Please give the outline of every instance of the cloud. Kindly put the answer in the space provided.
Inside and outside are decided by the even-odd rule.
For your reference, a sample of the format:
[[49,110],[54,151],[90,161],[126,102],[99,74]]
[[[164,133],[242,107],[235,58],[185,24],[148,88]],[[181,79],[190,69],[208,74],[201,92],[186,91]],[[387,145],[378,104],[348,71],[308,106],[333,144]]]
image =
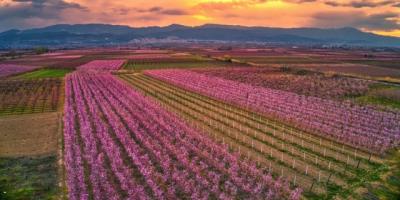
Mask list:
[[360,27],[365,28],[371,30],[381,30],[390,31],[398,29],[400,29],[400,25],[396,19],[400,19],[400,14],[398,13],[385,13],[381,14],[377,14],[369,15],[363,19],[358,20],[354,25]]
[[302,3],[310,3],[312,2],[317,3],[321,3],[334,7],[344,7],[363,8],[372,8],[386,6],[391,6],[395,7],[399,5],[398,0],[341,0],[343,1],[337,0],[286,0],[286,2],[293,3],[301,4]]
[[80,9],[85,10],[86,8],[77,3],[67,2],[63,0],[13,0],[13,2],[21,3],[30,5],[32,9],[33,8],[42,8],[40,9],[49,8],[58,10],[71,9]]
[[205,10],[224,10],[233,8],[248,7],[253,5],[262,4],[268,2],[268,0],[235,0],[233,1],[212,1],[200,3],[195,6],[195,8]]
[[311,21],[311,26],[324,27],[341,27],[350,26],[365,29],[372,31],[392,31],[398,29],[400,29],[400,25],[397,20],[400,18],[400,14],[393,12],[374,14],[367,14],[363,12],[359,11],[357,12],[322,12],[314,14]]
[[164,15],[187,15],[189,14],[186,10],[173,8],[174,9],[165,8],[157,6],[146,9],[139,9],[135,8],[131,9],[139,13],[153,14]]
[[[106,5],[102,4],[97,4],[90,8],[91,13],[90,15],[92,16],[90,20],[91,23],[106,23],[126,25],[133,26],[157,26],[168,25],[172,23],[179,23],[178,20],[187,18],[187,16],[191,14],[189,9],[187,10],[173,4],[169,5],[158,4],[154,7],[152,3],[141,5],[129,5],[127,4],[122,6],[108,1]],[[100,11],[99,7],[106,7],[109,9],[105,9]]]
[[293,3],[306,3],[317,2],[320,0],[286,0],[286,2]]
[[339,6],[346,7],[350,7],[359,8],[368,7],[372,8],[375,7],[379,7],[383,6],[392,5],[399,2],[396,0],[382,0],[378,1],[366,0],[358,0],[342,2],[337,1],[333,1],[329,0],[331,1],[326,1],[325,4],[336,7]]
[[6,30],[4,29],[17,28],[26,28],[45,25],[54,23],[64,21],[62,13],[67,10],[73,11],[71,10],[86,12],[87,8],[80,5],[76,3],[72,3],[61,0],[14,0],[9,3],[5,4],[5,6],[0,6],[0,28]]
[[[400,16],[396,15],[400,6],[399,0],[194,0],[164,0],[160,1],[138,0],[20,0],[0,0],[0,32],[13,28],[25,29],[63,23],[73,24],[78,23],[104,23],[128,25],[137,27],[146,26],[163,26],[176,23],[192,26],[207,23],[234,24],[254,26],[289,27],[302,27],[306,26],[321,27],[334,27],[353,26],[367,30],[393,30],[397,28],[400,21]],[[396,31],[399,37],[400,32]]]
[[140,13],[147,13],[158,12],[162,10],[164,8],[157,6],[153,7],[147,9],[137,8],[132,8],[132,10],[137,12]]
[[160,13],[166,15],[186,15],[190,14],[186,11],[181,9],[166,9],[159,12]]

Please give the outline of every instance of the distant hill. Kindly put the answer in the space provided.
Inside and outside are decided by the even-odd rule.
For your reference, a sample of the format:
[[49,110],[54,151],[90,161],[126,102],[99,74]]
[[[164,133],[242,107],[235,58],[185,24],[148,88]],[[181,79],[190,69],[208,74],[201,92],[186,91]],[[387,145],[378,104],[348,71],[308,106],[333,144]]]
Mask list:
[[135,28],[127,26],[102,24],[78,24],[74,25],[64,24],[60,24],[42,28],[23,30],[11,30],[0,33],[0,48],[23,48],[41,45],[52,46],[96,46],[118,44],[125,44],[134,39],[153,38],[159,39],[168,38],[176,38],[190,40],[214,40],[225,41],[248,42],[263,42],[289,44],[340,44],[366,46],[400,47],[400,38],[384,36],[363,32],[357,29],[348,27],[335,29],[303,28],[281,28],[259,27],[233,26],[229,25],[207,24],[200,26],[192,27],[175,24],[164,27],[151,27]]

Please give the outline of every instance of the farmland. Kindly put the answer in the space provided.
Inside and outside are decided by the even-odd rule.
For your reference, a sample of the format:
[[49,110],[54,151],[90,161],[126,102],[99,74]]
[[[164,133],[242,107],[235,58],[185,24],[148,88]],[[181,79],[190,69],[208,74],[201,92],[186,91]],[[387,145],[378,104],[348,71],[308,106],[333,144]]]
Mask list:
[[17,79],[30,79],[47,78],[59,78],[63,77],[72,70],[66,69],[41,69],[29,73],[25,73],[15,77]]
[[0,195],[0,199],[16,199],[20,200],[31,199],[50,199],[59,197],[59,189],[56,187],[58,178],[56,162],[56,156],[47,156],[43,157],[37,157],[33,159],[29,157],[7,158],[0,158],[0,188],[2,192]]
[[[326,70],[330,67],[360,65],[355,60],[371,60],[370,53],[363,50],[351,52],[337,50],[291,49],[280,48],[217,50],[211,45],[207,48],[165,49],[106,49],[62,50],[39,55],[24,55],[20,58],[5,61],[3,65],[24,66],[29,63],[39,67],[5,75],[0,81],[0,191],[0,198],[11,199],[232,199],[397,199],[400,176],[398,176],[400,135],[399,87],[395,82],[384,81],[353,71],[357,76]],[[393,71],[391,78],[395,78],[398,69],[369,62],[362,66]],[[376,61],[396,60],[398,56],[391,53],[376,54]]]
[[232,58],[234,59],[241,60],[241,61],[254,63],[257,64],[303,64],[324,63],[332,63],[332,61],[326,60],[321,61],[321,59],[304,56],[256,56],[258,57],[247,56],[241,57],[243,56],[236,56]]
[[[371,109],[353,106],[345,102],[335,102],[318,98],[299,96],[293,94],[265,88],[253,87],[235,82],[197,74],[193,72],[182,70],[153,70],[146,73],[151,76],[185,88],[203,94],[260,112],[276,117],[284,121],[290,121],[302,128],[308,130],[315,132],[320,132],[331,137],[335,137],[349,144],[382,153],[392,146],[396,146],[399,142],[399,113],[387,113],[381,112]],[[269,97],[268,102],[264,102],[267,96]],[[341,123],[341,128],[336,125]],[[327,122],[337,121],[334,123]]]
[[194,71],[204,74],[250,84],[254,86],[257,86],[292,92],[302,95],[329,98],[342,98],[348,96],[359,96],[368,92],[370,86],[371,86],[377,82],[367,81],[359,79],[354,79],[336,75],[326,75],[321,73],[303,70],[296,70],[283,67],[279,68],[271,67],[235,67],[237,68],[213,69],[200,69]]
[[[166,197],[173,198],[226,198],[237,197],[241,198],[269,196],[273,198],[289,198],[297,199],[297,190],[292,191],[283,183],[279,183],[272,180],[271,176],[266,175],[251,162],[247,163],[241,162],[237,156],[229,153],[227,147],[219,146],[193,128],[189,127],[172,114],[167,112],[158,104],[135,92],[109,74],[90,74],[80,71],[68,76],[66,86],[66,116],[64,120],[65,128],[66,164],[68,176],[69,195],[70,199],[81,199],[88,196],[96,199],[106,194],[111,198],[126,198],[127,196],[141,199]],[[113,62],[109,61],[100,65],[102,69],[114,69]],[[95,65],[93,63],[82,68],[83,70]],[[106,176],[96,175],[97,172]],[[258,190],[251,190],[255,186]],[[208,149],[209,153],[203,150]]]
[[147,55],[145,56],[137,57],[128,61],[124,68],[130,70],[128,69],[134,70],[139,72],[144,70],[155,69],[181,68],[194,68],[215,67],[224,67],[232,65],[232,63],[214,60],[213,59],[198,57],[189,56],[181,57],[157,57],[153,58],[152,55]]
[[[2,133],[0,136],[0,144],[1,156],[13,157],[26,156],[46,155],[57,152],[58,147],[57,142],[57,132],[59,128],[59,124],[60,118],[59,113],[52,112],[50,113],[46,113],[23,115],[16,115],[4,116],[0,118],[0,124],[2,128]],[[29,132],[25,131],[31,129]],[[33,136],[35,137],[28,137]]]
[[62,90],[62,81],[58,79],[48,78],[49,79],[27,80],[0,80],[0,115],[5,115],[23,113],[33,113],[55,111],[57,110],[60,104],[60,97]]
[[8,76],[17,74],[22,73],[33,70],[38,67],[30,66],[19,65],[7,64],[0,64],[0,78],[2,77],[6,77]]
[[[332,141],[316,137],[304,132],[300,132],[293,127],[288,126],[272,121],[248,111],[199,95],[171,86],[146,76],[131,76],[123,75],[124,79],[138,88],[160,100],[176,112],[180,113],[190,123],[207,131],[210,136],[223,143],[227,144],[238,152],[241,152],[243,157],[253,159],[263,165],[277,176],[285,175],[293,183],[301,185],[306,192],[311,196],[318,194],[324,196],[329,190],[333,193],[332,188],[336,192],[344,192],[349,184],[344,182],[357,182],[356,174],[371,170],[380,170],[379,164],[370,164],[370,154],[338,144]],[[353,172],[346,174],[347,169]],[[346,171],[342,171],[345,167]]]
[[215,58],[226,59],[230,59],[239,63],[245,63],[257,66],[261,66],[278,67],[285,66],[290,68],[311,70],[326,73],[334,73],[357,77],[364,79],[384,80],[399,83],[400,72],[399,71],[399,65],[400,57],[398,53],[390,52],[375,52],[360,50],[350,51],[352,50],[336,50],[318,49],[296,48],[291,49],[285,48],[267,48],[263,49],[237,49],[228,51],[214,50],[200,50],[199,54]]
[[59,182],[63,180],[59,161],[61,149],[61,114],[56,112],[50,112],[48,113],[24,114],[1,116],[0,121],[1,132],[0,137],[0,188],[1,190],[0,199],[16,199],[20,200],[35,199],[52,199],[62,197],[62,189]]
[[[16,199],[20,200],[37,199],[56,199],[64,197],[64,178],[62,158],[62,114],[60,111],[63,104],[64,86],[62,77],[70,70],[58,69],[43,69],[44,66],[38,65],[33,67],[30,65],[36,63],[27,61],[16,64],[0,64],[0,68],[5,66],[10,68],[8,73],[0,79],[0,175],[0,199]],[[45,61],[46,57],[37,56],[36,59]]]

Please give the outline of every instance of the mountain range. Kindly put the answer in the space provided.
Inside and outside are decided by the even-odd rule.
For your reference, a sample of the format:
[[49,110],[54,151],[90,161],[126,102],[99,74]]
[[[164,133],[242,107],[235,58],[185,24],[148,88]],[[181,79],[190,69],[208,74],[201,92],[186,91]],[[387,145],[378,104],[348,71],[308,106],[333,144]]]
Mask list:
[[37,46],[62,47],[98,46],[122,44],[126,44],[134,40],[138,40],[148,38],[159,39],[172,38],[184,40],[209,41],[259,42],[264,43],[295,44],[313,45],[316,44],[332,44],[383,47],[400,47],[400,38],[379,35],[361,31],[357,29],[349,27],[333,29],[307,28],[282,28],[260,27],[252,27],[232,25],[207,24],[193,27],[174,24],[163,27],[156,26],[139,28],[119,25],[99,24],[77,24],[73,25],[65,24],[59,24],[41,28],[18,30],[14,29],[0,33],[0,49],[19,48],[27,48]]

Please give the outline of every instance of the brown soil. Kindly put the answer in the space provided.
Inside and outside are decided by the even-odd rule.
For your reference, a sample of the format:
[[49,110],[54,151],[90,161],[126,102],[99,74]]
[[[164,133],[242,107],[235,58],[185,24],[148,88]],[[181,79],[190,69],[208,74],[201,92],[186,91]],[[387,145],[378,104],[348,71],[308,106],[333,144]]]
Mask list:
[[0,157],[25,156],[33,156],[54,154],[57,153],[58,145],[58,139],[59,135],[58,133],[60,124],[60,114],[55,112],[56,113],[47,113],[27,115],[22,115],[2,117],[0,119]]

